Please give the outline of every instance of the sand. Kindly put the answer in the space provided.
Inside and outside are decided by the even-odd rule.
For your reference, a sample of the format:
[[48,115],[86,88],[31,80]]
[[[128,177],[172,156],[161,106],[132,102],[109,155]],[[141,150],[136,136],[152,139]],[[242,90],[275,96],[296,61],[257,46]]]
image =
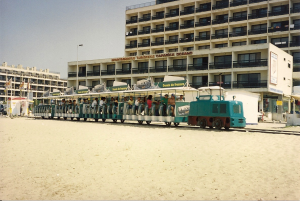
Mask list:
[[139,199],[154,200],[259,200],[300,200],[300,137],[292,135],[276,135],[268,134],[206,130],[195,128],[180,128],[131,124],[92,122],[78,122],[51,120],[38,120],[23,118],[10,119],[6,118],[0,118],[0,199],[27,199],[32,200],[41,199],[62,200],[95,199],[100,200],[107,199],[114,200],[118,199],[135,200]]

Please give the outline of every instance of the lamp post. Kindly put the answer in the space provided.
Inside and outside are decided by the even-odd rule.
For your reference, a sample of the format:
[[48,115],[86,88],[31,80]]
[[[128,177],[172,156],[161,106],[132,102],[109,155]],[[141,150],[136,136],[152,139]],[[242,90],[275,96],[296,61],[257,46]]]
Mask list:
[[79,46],[83,46],[83,44],[79,44],[78,46],[77,44],[77,81],[76,85],[77,91],[79,89],[79,85],[78,76],[79,71],[78,64],[78,48]]
[[221,94],[222,96],[221,89],[221,77],[222,73],[219,74],[219,79],[220,93],[220,102],[221,100]]

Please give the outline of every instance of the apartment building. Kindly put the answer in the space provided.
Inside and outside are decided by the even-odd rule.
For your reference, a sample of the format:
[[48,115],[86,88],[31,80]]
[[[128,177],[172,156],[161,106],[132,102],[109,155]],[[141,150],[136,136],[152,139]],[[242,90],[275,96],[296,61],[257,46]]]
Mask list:
[[[33,98],[38,100],[42,99],[44,92],[48,91],[53,92],[54,89],[60,90],[62,93],[67,87],[67,80],[60,79],[60,73],[54,72],[49,71],[49,69],[42,70],[35,67],[30,68],[28,67],[24,67],[21,65],[13,66],[15,65],[8,66],[6,61],[0,67],[0,101],[6,101],[8,97],[12,96],[17,97],[21,95],[20,90],[20,86],[22,82],[27,83],[29,82],[30,90],[24,90],[22,96],[27,96],[27,92],[29,91],[33,92]],[[12,90],[8,90],[5,94],[5,82],[12,79]]]
[[[291,93],[293,86],[300,86],[300,0],[231,0],[214,1],[202,0],[159,0],[152,2],[126,7],[125,38],[125,54],[123,58],[103,59],[87,61],[79,61],[79,73],[75,62],[68,62],[68,86],[75,86],[82,85],[91,87],[104,82],[110,87],[114,80],[126,82],[131,86],[139,80],[148,77],[153,77],[155,82],[161,82],[165,74],[185,77],[193,87],[212,86],[220,85],[228,90],[234,90],[238,89],[261,93],[261,102],[260,107],[268,107],[271,100],[285,100],[285,109],[288,109],[288,97]],[[271,51],[278,55],[278,59],[286,62],[277,68],[285,69],[287,74],[279,74],[280,84],[271,83]]]

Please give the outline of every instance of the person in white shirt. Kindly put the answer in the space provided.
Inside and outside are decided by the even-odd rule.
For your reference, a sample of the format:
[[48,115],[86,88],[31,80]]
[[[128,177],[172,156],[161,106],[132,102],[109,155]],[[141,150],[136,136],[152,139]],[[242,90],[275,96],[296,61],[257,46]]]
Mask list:
[[135,101],[135,107],[136,105],[135,109],[135,113],[136,113],[140,104],[141,102],[142,104],[141,97],[138,97]]
[[105,105],[105,97],[102,97],[99,104],[101,108],[103,105],[104,103]]
[[92,108],[95,108],[98,103],[98,98],[94,98],[96,99],[92,102]]
[[179,102],[184,102],[183,95],[180,95],[180,99],[176,101]]

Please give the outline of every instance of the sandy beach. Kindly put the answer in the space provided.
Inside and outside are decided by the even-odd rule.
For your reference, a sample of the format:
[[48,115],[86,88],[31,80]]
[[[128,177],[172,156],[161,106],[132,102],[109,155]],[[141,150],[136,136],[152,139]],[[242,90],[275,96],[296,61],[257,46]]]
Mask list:
[[55,200],[102,199],[117,200],[141,200],[235,200],[300,200],[300,137],[292,135],[278,135],[255,133],[202,130],[198,128],[180,128],[131,124],[92,122],[78,122],[19,118],[13,119],[0,117],[0,176],[0,199]]

